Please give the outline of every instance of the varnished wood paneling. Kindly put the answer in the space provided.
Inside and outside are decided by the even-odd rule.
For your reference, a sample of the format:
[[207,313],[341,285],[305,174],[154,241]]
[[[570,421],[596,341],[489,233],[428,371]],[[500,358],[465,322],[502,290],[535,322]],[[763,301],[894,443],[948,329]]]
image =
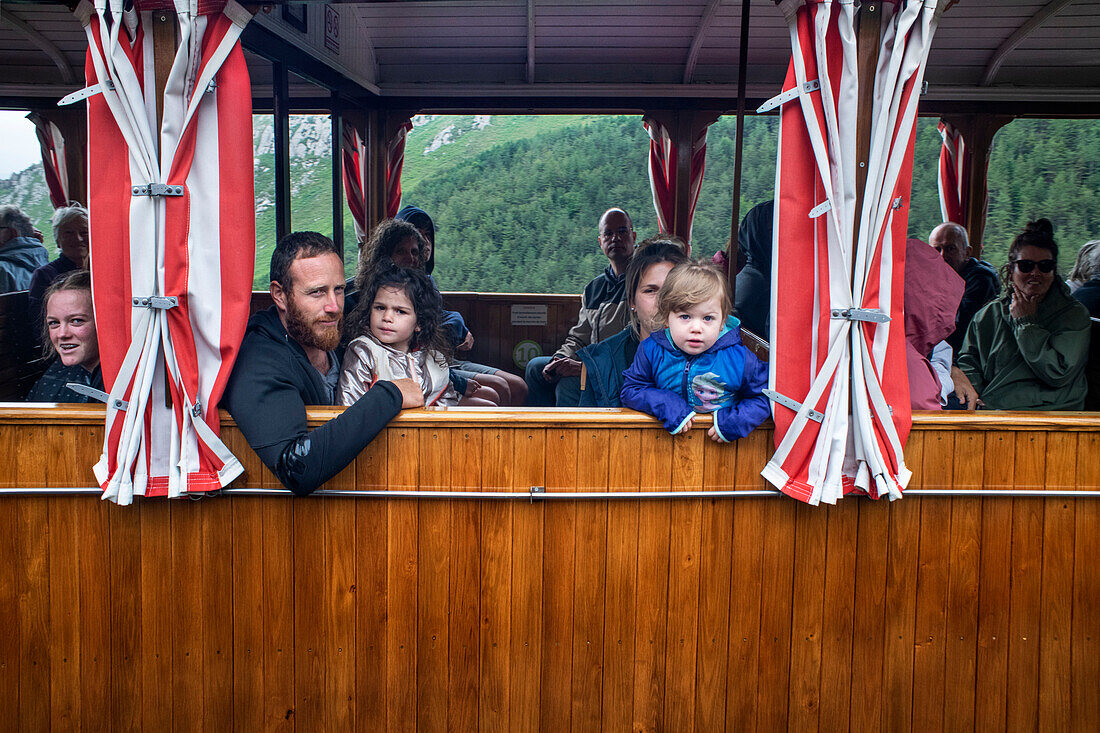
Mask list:
[[[0,624],[14,632],[0,636],[0,686],[11,711],[0,727],[43,730],[64,728],[414,730],[904,730],[1000,728],[1096,729],[1099,719],[1097,508],[1096,499],[908,497],[893,503],[848,497],[833,507],[809,507],[774,498],[571,501],[213,497],[196,502],[142,501],[121,509],[92,496],[0,497]],[[523,491],[542,485],[550,491],[763,489],[758,472],[771,449],[770,432],[761,430],[731,447],[713,444],[702,428],[673,438],[645,419],[624,415],[618,426],[568,414],[491,413],[498,421],[428,413],[406,414],[388,429],[328,488]],[[1100,426],[1072,420],[1056,430],[1043,418],[1034,426],[984,423],[965,430],[915,429],[907,450],[914,488],[1095,489],[1100,481]],[[82,465],[52,457],[72,450],[85,465],[99,454],[97,412],[91,408],[0,417],[0,444],[12,446],[14,458],[0,480],[18,486],[87,485]],[[247,469],[241,487],[274,481],[230,425],[224,435]]]

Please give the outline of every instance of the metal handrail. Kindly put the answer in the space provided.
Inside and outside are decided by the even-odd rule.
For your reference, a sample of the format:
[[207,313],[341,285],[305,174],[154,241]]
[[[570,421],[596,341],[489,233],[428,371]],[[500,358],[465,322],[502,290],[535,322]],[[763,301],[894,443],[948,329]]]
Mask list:
[[[324,489],[313,492],[309,497],[328,498],[511,500],[545,501],[550,500],[615,500],[753,498],[768,498],[785,496],[775,489],[743,490],[685,491],[547,491],[542,486],[533,486],[526,491],[380,490],[362,490]],[[1045,499],[1064,498],[1100,498],[1100,490],[1078,490],[944,489],[920,488],[904,491],[904,497],[1039,498]],[[50,496],[101,495],[102,489],[91,487],[26,487],[22,488],[0,488],[0,497],[23,496]],[[188,495],[188,498],[197,499],[217,495],[260,496],[292,496],[293,492],[284,488],[273,489],[255,488],[229,488],[206,494]]]

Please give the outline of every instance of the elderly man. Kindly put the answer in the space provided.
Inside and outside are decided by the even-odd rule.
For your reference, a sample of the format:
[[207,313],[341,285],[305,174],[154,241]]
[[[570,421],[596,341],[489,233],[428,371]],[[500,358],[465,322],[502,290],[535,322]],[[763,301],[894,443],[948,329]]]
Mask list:
[[999,291],[999,283],[996,271],[988,262],[972,257],[966,229],[957,223],[946,222],[934,228],[929,236],[929,244],[941,254],[945,262],[953,268],[964,280],[965,288],[962,299],[956,314],[956,327],[954,333],[946,339],[956,356],[959,352],[968,327],[976,312],[996,297]]
[[48,252],[36,236],[36,231],[30,219],[17,207],[13,205],[0,206],[0,294],[17,291],[26,290],[30,284],[33,272],[48,261]]
[[223,402],[251,446],[285,486],[298,495],[307,495],[346,467],[401,409],[423,405],[422,389],[412,380],[379,381],[343,413],[311,433],[306,424],[306,405],[334,405],[341,361],[337,352],[342,330],[345,280],[341,255],[331,240],[315,232],[294,232],[278,243],[271,260],[270,291],[276,305],[251,317]]
[[611,208],[600,217],[598,228],[598,239],[601,250],[609,261],[609,267],[585,286],[578,322],[569,332],[565,341],[552,357],[537,357],[528,363],[525,376],[528,388],[528,405],[543,406],[576,407],[580,398],[580,379],[581,363],[576,358],[577,351],[617,333],[625,327],[627,318],[624,277],[626,268],[633,254],[636,236],[631,219],[625,211],[619,208]]
[[57,258],[38,268],[34,271],[29,287],[28,301],[30,313],[36,315],[41,312],[42,296],[48,286],[63,274],[79,269],[86,269],[89,250],[89,223],[88,210],[79,204],[57,208],[51,218],[54,240],[60,252]]

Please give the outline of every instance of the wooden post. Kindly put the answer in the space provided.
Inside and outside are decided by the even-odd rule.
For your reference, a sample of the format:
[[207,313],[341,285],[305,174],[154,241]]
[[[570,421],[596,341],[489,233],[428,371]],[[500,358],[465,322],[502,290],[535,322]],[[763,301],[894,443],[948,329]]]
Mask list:
[[730,238],[726,251],[731,302],[736,302],[736,280],[739,244],[740,204],[743,157],[744,117],[745,116],[750,10],[751,0],[742,0],[742,6],[738,74],[738,93],[735,150],[735,162],[730,233]]
[[720,113],[716,111],[684,110],[664,110],[655,112],[646,111],[644,116],[653,119],[667,129],[677,150],[676,169],[676,184],[673,192],[674,200],[672,220],[668,222],[668,234],[677,236],[690,244],[691,165],[694,149],[694,142],[701,132],[706,129],[718,119]]
[[970,152],[969,167],[967,178],[966,205],[963,224],[967,231],[973,257],[980,258],[984,247],[983,240],[987,209],[987,189],[988,167],[993,139],[999,129],[1013,120],[1012,116],[972,115],[944,116],[944,120],[954,126],[961,134],[966,147]]
[[84,105],[75,105],[68,107],[54,107],[31,110],[36,114],[57,126],[64,140],[68,193],[69,200],[87,205],[87,172],[86,167],[87,145],[87,114]]
[[[163,121],[163,104],[164,90],[176,55],[177,39],[176,35],[177,31],[176,15],[173,11],[161,10],[153,13],[153,46],[157,118],[158,132],[161,128]],[[159,152],[159,136],[156,141]]]
[[289,101],[287,68],[280,62],[272,62],[273,82],[273,106],[276,206],[276,240],[280,241],[291,232],[292,223],[290,189],[289,132]]
[[874,106],[874,83],[880,46],[882,14],[880,0],[872,0],[859,8],[857,40],[857,56],[859,89],[857,113],[857,136],[856,149],[857,153],[855,221],[853,223],[853,247],[858,236],[868,169],[871,131]]
[[339,249],[343,260],[347,263],[347,255],[344,244],[343,217],[343,201],[342,160],[343,120],[340,102],[336,93],[332,91],[330,99],[330,109],[332,148],[331,158],[332,168],[331,176],[332,192],[332,205],[333,241]]
[[367,154],[371,164],[370,191],[364,193],[367,200],[368,224],[371,229],[386,217],[385,204],[387,153],[388,146],[401,126],[409,121],[416,111],[408,110],[372,110],[368,117]]

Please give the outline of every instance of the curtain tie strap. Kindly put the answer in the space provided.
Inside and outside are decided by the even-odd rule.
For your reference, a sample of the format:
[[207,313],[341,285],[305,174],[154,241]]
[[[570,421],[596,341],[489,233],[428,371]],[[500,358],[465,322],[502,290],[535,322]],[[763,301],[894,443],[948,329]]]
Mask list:
[[[770,389],[764,389],[763,394],[775,403],[786,407],[797,413],[802,409],[803,405],[792,398]],[[824,414],[814,409],[810,408],[806,413],[809,419],[813,420],[819,423],[823,422]]]
[[57,102],[57,106],[66,106],[83,100],[102,92],[104,88],[111,90],[115,90],[115,83],[108,78],[105,82],[96,84],[89,86],[67,95]]
[[798,97],[803,94],[807,94],[819,90],[821,85],[819,80],[815,79],[796,86],[768,100],[756,110],[757,114],[764,113],[782,105]]
[[110,403],[113,408],[120,411],[125,411],[128,406],[127,400],[117,399],[112,402],[108,393],[85,384],[69,382],[65,385],[68,389],[101,402]]
[[808,214],[809,218],[816,218],[831,210],[831,203],[827,200],[812,208]]

